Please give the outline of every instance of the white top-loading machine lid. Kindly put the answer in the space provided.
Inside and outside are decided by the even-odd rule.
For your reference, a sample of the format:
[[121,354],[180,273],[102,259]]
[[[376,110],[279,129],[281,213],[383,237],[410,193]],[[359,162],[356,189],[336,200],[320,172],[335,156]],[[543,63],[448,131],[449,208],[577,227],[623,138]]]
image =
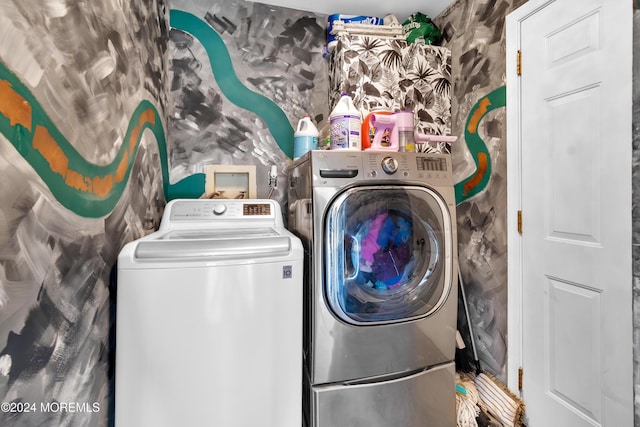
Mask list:
[[253,199],[238,200],[216,199],[180,199],[168,202],[158,231],[128,244],[122,250],[119,257],[119,268],[148,268],[158,263],[204,262],[208,264],[215,262],[253,262],[260,259],[289,257],[302,258],[302,252],[300,240],[284,228],[280,205],[273,200]]

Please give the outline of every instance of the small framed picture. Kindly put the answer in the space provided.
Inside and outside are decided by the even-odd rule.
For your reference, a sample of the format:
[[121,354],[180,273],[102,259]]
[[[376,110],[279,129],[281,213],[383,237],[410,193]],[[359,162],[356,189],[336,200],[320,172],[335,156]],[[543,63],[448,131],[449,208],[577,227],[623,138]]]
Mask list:
[[256,198],[256,165],[207,165],[205,170],[206,178],[206,184],[204,198],[244,199],[252,199]]

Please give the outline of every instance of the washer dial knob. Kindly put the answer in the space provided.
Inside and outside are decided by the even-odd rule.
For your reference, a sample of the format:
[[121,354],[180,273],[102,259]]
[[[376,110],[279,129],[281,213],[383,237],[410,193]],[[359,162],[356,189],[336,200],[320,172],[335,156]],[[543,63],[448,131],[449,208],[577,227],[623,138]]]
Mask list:
[[214,215],[218,216],[224,214],[227,208],[225,204],[221,203],[219,203],[214,205],[213,210]]
[[384,172],[387,174],[391,175],[397,172],[398,168],[398,162],[395,158],[391,157],[384,157],[381,163],[381,166]]

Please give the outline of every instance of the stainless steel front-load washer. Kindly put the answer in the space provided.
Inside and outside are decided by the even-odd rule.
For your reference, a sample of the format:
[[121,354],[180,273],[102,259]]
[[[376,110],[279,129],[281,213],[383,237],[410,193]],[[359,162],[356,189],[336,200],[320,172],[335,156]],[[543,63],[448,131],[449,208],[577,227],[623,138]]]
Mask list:
[[306,251],[303,342],[304,352],[304,378],[303,409],[305,422],[310,427],[334,427],[354,426],[381,427],[456,426],[454,365],[457,300],[457,267],[455,201],[450,155],[439,154],[387,152],[313,151],[294,162],[288,170],[289,228],[301,238]]

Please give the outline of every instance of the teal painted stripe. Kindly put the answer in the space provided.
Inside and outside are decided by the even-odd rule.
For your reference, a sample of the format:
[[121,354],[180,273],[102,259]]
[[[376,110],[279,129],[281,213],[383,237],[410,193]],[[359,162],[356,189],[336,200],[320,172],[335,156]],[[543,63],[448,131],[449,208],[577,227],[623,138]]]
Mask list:
[[[455,192],[456,203],[459,204],[483,191],[487,186],[491,176],[492,170],[492,163],[489,151],[485,143],[478,133],[479,125],[486,114],[493,110],[506,106],[506,86],[501,86],[480,99],[474,106],[469,113],[465,127],[465,141],[476,165],[476,171],[471,175],[454,186]],[[481,158],[486,159],[486,170],[480,170]],[[473,131],[468,130],[471,127]]]
[[293,158],[293,143],[294,131],[287,117],[280,107],[270,99],[247,88],[238,78],[235,72],[231,58],[223,40],[218,33],[205,22],[197,17],[187,12],[173,9],[170,12],[170,25],[175,29],[187,32],[200,41],[208,55],[215,79],[222,92],[228,100],[239,107],[254,113],[264,121],[279,147],[288,157]]
[[[205,174],[192,175],[173,185],[169,181],[168,165],[165,134],[160,116],[153,104],[146,100],[141,101],[133,113],[122,145],[112,162],[107,165],[96,165],[87,161],[69,142],[53,123],[35,97],[16,75],[9,70],[4,63],[0,62],[0,84],[5,84],[26,102],[31,112],[31,130],[20,123],[12,123],[10,119],[0,112],[0,131],[31,166],[46,184],[58,202],[68,209],[81,216],[90,217],[101,217],[111,212],[120,199],[128,181],[143,133],[147,129],[152,131],[158,145],[165,198],[169,200],[178,197],[197,198],[205,192]],[[99,195],[94,191],[84,191],[70,186],[60,171],[53,170],[50,161],[33,145],[35,133],[38,127],[45,129],[54,145],[45,148],[62,152],[67,160],[67,170],[79,174],[86,183],[101,178],[115,177],[124,155],[128,155],[124,179],[118,182],[114,181],[108,194]],[[136,128],[140,129],[136,140],[132,146],[131,137]],[[0,101],[0,106],[13,108],[5,99]]]

